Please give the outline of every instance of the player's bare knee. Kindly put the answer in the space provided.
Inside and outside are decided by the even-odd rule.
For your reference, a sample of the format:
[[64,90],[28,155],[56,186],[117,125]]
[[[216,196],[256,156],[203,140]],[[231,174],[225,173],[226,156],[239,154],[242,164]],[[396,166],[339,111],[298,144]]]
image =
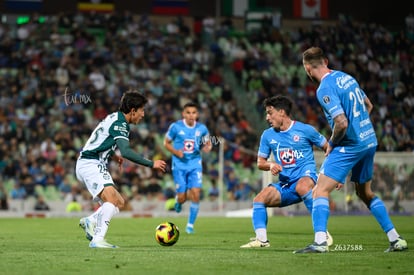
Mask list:
[[296,191],[298,194],[302,196],[306,194],[310,191],[311,191],[314,186],[314,185],[313,181],[309,178],[303,178],[299,180],[297,185],[296,186]]
[[257,194],[253,199],[254,204],[256,202],[263,202],[263,198],[262,200],[263,195],[262,195],[264,191],[263,189],[262,191]]
[[306,194],[313,189],[311,188],[313,187],[303,184],[305,185],[300,185],[299,187],[299,184],[296,188],[296,192],[300,195],[302,196]]
[[262,196],[259,196],[259,194],[255,196],[253,200],[254,203],[260,202],[263,203],[264,202]]

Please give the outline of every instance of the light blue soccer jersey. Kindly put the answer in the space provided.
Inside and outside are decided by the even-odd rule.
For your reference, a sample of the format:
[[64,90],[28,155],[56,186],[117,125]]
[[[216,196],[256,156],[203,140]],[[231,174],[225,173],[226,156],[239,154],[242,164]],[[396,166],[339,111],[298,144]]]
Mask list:
[[209,139],[209,132],[206,126],[200,122],[196,122],[194,126],[190,127],[184,123],[184,120],[180,120],[171,124],[166,134],[166,138],[173,141],[173,148],[177,150],[182,150],[184,154],[183,158],[179,158],[174,155],[172,157],[172,169],[189,170],[202,167],[201,159],[201,155],[200,151],[205,141]]
[[317,90],[317,98],[332,129],[334,126],[334,118],[343,112],[348,119],[349,125],[346,134],[338,146],[345,146],[345,150],[350,153],[356,152],[377,146],[377,140],[373,126],[370,119],[369,114],[364,101],[366,95],[357,82],[353,77],[340,71],[333,71],[323,78]]
[[304,176],[309,176],[312,174],[316,174],[316,166],[314,158],[313,147],[314,145],[321,148],[327,142],[325,137],[316,131],[316,130],[313,126],[296,121],[293,121],[289,129],[285,131],[277,131],[272,127],[265,130],[261,137],[258,152],[258,156],[267,159],[269,158],[271,153],[273,153],[275,160],[283,169],[279,174],[279,180],[285,182],[294,183]]

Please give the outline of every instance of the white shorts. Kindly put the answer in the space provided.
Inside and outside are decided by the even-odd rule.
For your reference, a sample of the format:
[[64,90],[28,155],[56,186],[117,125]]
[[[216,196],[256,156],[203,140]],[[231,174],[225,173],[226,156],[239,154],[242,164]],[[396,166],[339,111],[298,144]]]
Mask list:
[[97,196],[101,193],[105,186],[115,186],[114,182],[107,168],[106,164],[98,160],[92,159],[78,159],[76,165],[76,176],[79,181],[85,185],[95,201],[100,201],[100,198]]

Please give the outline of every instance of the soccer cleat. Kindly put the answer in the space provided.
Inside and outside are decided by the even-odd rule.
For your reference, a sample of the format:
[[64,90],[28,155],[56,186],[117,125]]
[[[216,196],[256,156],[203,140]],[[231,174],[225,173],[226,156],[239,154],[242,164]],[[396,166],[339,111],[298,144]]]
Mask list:
[[326,241],[321,244],[313,243],[302,249],[294,251],[293,253],[295,254],[312,253],[325,253],[329,252],[329,248]]
[[176,201],[174,208],[177,213],[180,213],[182,209],[182,204],[181,204],[177,202]]
[[90,241],[92,240],[94,233],[95,225],[96,224],[89,219],[90,218],[85,217],[80,219],[79,226],[84,230],[86,234],[86,238]]
[[194,234],[194,228],[192,227],[187,226],[186,229],[186,233],[189,234]]
[[266,247],[270,247],[270,245],[269,241],[262,242],[256,238],[251,238],[249,243],[248,243],[244,245],[240,246],[240,248],[257,248]]
[[119,248],[118,246],[110,244],[111,243],[106,242],[106,240],[102,240],[100,241],[92,241],[89,243],[89,247],[92,248]]
[[398,252],[403,251],[408,249],[408,245],[406,240],[401,237],[398,238],[398,239],[392,242],[390,242],[390,247],[383,252]]
[[330,246],[334,245],[333,244],[333,239],[330,233],[328,231],[326,232],[327,236],[327,240],[325,241],[327,241],[327,245]]

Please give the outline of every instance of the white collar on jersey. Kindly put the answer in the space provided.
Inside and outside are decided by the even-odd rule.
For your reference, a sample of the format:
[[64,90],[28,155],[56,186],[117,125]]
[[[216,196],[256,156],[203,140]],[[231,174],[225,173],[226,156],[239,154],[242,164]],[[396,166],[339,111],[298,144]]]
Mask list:
[[193,126],[189,126],[186,122],[184,118],[183,120],[183,124],[188,128],[194,128],[196,126],[197,122],[195,122]]
[[291,123],[290,126],[285,130],[279,132],[287,132],[294,126],[292,125],[296,122],[293,120],[291,120]]

